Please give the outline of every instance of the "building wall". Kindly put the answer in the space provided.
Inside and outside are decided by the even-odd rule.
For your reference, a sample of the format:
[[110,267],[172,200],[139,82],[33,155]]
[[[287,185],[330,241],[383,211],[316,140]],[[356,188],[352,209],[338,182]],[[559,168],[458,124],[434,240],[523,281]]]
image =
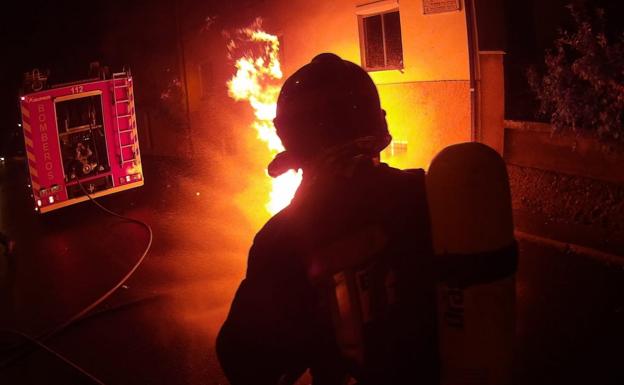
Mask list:
[[[222,36],[220,28],[192,34],[184,43],[186,75],[186,85],[188,94],[189,114],[194,149],[197,155],[220,156],[237,151],[236,144],[240,142],[242,134],[251,132],[249,126],[253,120],[253,114],[246,103],[237,103],[229,97],[226,83],[231,77],[235,71],[232,61],[227,59],[226,39]],[[200,66],[209,66],[211,70],[202,72]],[[208,79],[200,79],[203,75]]]
[[393,166],[402,168],[427,167],[435,155],[443,148],[451,144],[470,140],[470,117],[469,86],[467,81],[424,82],[384,84],[378,86],[382,100],[382,104],[387,111],[387,119],[391,134],[395,142],[407,142],[407,153],[400,150],[393,151],[393,144],[381,157]]
[[[382,158],[397,167],[427,167],[433,156],[445,146],[470,139],[470,99],[468,50],[465,13],[462,3],[459,11],[424,16],[422,0],[399,0],[404,66],[403,70],[369,72],[378,87],[383,107],[386,111],[390,130],[395,140],[404,144],[385,152]],[[360,40],[357,13],[360,5],[372,1],[340,0],[276,0],[261,2],[253,11],[264,20],[264,29],[280,37],[283,70],[286,77],[321,52],[332,52],[361,65]],[[227,98],[225,87],[226,73],[233,70],[220,64],[215,67],[216,88],[214,97],[201,97],[197,67],[201,61],[211,57],[224,57],[221,63],[232,65],[225,60],[225,47],[218,47],[225,42],[215,33],[213,39],[194,37],[186,44],[188,83],[193,131],[209,129],[207,120],[220,119],[223,128],[243,118],[241,106],[234,106]],[[215,108],[217,102],[222,116],[218,118],[211,113]]]
[[[449,144],[470,140],[470,103],[468,49],[465,14],[461,3],[461,11],[424,15],[422,0],[408,1],[398,1],[401,23],[404,67],[403,71],[395,70],[369,72],[378,87],[383,107],[387,112],[387,118],[391,133],[397,142],[407,142],[407,152],[387,150],[383,156],[384,160],[397,167],[426,167],[437,152]],[[264,8],[267,29],[280,35],[283,45],[283,62],[285,75],[289,75],[320,52],[333,52],[348,60],[361,64],[361,56],[357,13],[359,4],[370,4],[370,1],[338,0],[334,1],[280,0]]]

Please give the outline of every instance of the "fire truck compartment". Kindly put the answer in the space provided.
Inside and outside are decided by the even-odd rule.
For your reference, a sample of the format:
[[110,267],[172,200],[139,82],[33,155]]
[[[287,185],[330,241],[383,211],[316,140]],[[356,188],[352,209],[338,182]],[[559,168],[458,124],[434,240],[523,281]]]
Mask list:
[[139,147],[132,77],[126,72],[113,74],[111,79],[99,79],[77,82],[22,95],[20,101],[23,131],[35,210],[43,213],[86,200],[85,190],[94,197],[105,195],[141,186],[144,182]]

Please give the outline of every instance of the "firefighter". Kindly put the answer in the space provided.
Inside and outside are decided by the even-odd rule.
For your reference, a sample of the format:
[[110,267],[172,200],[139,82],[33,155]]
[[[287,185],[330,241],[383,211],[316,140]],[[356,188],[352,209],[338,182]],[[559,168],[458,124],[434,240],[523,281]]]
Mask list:
[[430,230],[426,205],[423,170],[400,171],[380,162],[380,153],[391,141],[376,87],[367,73],[359,66],[329,52],[317,56],[287,79],[279,94],[275,127],[286,150],[276,156],[267,169],[275,177],[291,169],[303,169],[303,180],[291,204],[268,221],[256,236],[249,254],[247,272],[236,293],[227,318],[217,337],[217,354],[224,372],[232,384],[292,384],[306,369],[310,370],[315,385],[346,384],[351,377],[363,385],[398,384],[438,384],[435,288]]

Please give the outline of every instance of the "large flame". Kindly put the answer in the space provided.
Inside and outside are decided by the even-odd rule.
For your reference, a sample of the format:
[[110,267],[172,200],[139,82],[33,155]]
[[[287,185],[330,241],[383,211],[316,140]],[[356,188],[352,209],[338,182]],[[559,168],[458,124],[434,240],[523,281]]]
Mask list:
[[[267,144],[268,150],[274,155],[284,149],[273,124],[273,120],[276,114],[276,103],[280,88],[278,82],[283,76],[279,59],[279,41],[277,37],[261,30],[261,24],[259,20],[250,27],[238,31],[238,41],[231,40],[228,45],[231,55],[242,44],[251,48],[244,51],[235,61],[237,71],[233,78],[227,83],[230,96],[236,100],[244,100],[249,102],[255,112],[255,120],[251,126],[257,131],[258,138]],[[301,181],[302,176],[301,171],[297,172],[292,170],[272,180],[272,189],[266,208],[272,215],[288,205]]]

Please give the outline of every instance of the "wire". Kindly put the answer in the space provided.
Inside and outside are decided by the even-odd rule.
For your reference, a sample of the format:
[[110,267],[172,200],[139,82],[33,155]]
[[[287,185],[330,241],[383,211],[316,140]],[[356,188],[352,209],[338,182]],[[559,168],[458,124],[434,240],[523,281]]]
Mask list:
[[[153,232],[150,226],[145,222],[116,213],[103,206],[92,197],[86,190],[79,179],[75,179],[83,192],[89,199],[94,204],[100,209],[108,214],[127,221],[139,224],[145,228],[149,235],[149,240],[141,256],[124,277],[114,286],[95,301],[78,312],[73,316],[50,331],[43,333],[37,337],[32,337],[22,332],[12,329],[1,329],[0,331],[19,335],[35,344],[39,347],[47,351],[86,376],[96,383],[103,385],[105,384],[59,353],[48,347],[42,342],[58,334],[85,316],[107,299],[116,291],[125,284],[143,262],[148,253],[151,248],[153,240]],[[15,356],[0,363],[0,368],[5,367],[19,357]]]
[[15,330],[10,330],[11,333],[16,334],[36,345],[51,354],[65,363],[94,382],[100,385],[106,385],[106,384],[93,375],[88,372],[64,356],[36,339],[22,332]]

